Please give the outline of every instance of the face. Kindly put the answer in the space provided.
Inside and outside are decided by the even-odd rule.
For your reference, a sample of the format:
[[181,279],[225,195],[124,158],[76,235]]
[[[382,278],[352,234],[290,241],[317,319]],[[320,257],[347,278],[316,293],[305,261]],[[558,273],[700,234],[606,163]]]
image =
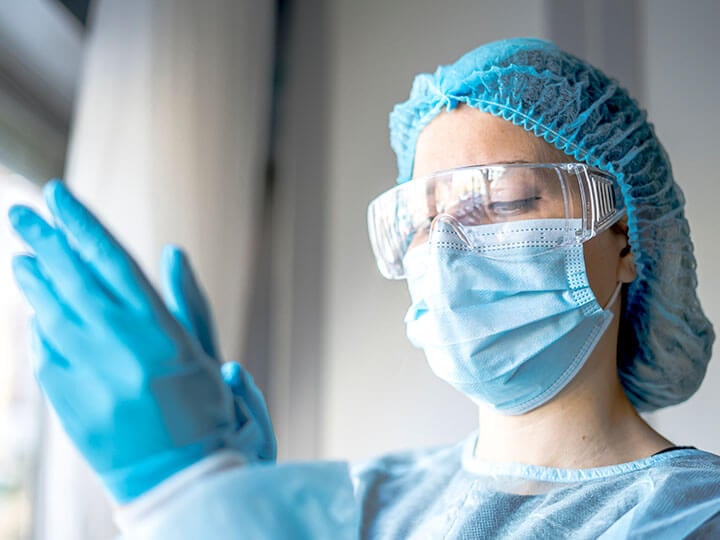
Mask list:
[[[414,162],[413,177],[420,178],[442,170],[471,165],[520,162],[537,163],[570,162],[574,160],[531,133],[505,120],[466,106],[462,106],[452,111],[440,114],[423,129],[418,138]],[[634,262],[631,253],[624,253],[627,242],[626,228],[622,221],[583,244],[586,268],[590,285],[600,305],[605,306],[619,282],[630,282],[635,276]]]

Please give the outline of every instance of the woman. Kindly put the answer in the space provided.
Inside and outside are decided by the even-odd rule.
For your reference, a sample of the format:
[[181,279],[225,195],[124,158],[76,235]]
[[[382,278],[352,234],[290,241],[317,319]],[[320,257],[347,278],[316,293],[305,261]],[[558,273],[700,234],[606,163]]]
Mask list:
[[[671,537],[682,537],[717,511],[719,459],[697,450],[678,448],[651,428],[637,413],[677,403],[693,394],[704,374],[714,334],[695,297],[694,258],[682,210],[682,195],[674,183],[667,158],[644,114],[622,89],[591,66],[540,40],[516,39],[485,45],[432,75],[419,75],[408,100],[391,114],[391,139],[398,158],[400,186],[373,201],[369,210],[371,236],[380,268],[386,276],[407,278],[413,302],[406,318],[409,339],[424,349],[436,374],[479,403],[479,431],[458,448],[382,459],[358,470],[366,514],[374,517],[364,525],[368,536],[406,537],[413,533],[450,537],[625,536],[649,526]],[[658,519],[660,508],[675,508],[677,498],[716,497],[710,513],[684,505],[682,511],[695,515],[689,528],[673,529],[673,513]]]
[[368,209],[371,238],[380,269],[389,278],[407,278],[413,302],[406,318],[409,338],[425,350],[433,371],[479,404],[479,430],[456,447],[387,456],[356,467],[352,491],[344,467],[337,464],[250,466],[246,462],[273,462],[274,442],[262,399],[237,364],[224,368],[224,382],[215,363],[209,318],[185,259],[169,251],[165,306],[122,248],[68,192],[55,183],[46,192],[56,226],[52,227],[22,206],[11,211],[11,221],[37,256],[16,259],[17,280],[36,310],[35,340],[39,380],[74,442],[121,505],[120,520],[130,537],[354,537],[391,538],[598,538],[711,536],[720,533],[720,458],[700,450],[678,447],[654,431],[637,413],[685,401],[701,383],[714,335],[696,300],[693,256],[680,190],[674,183],[667,158],[644,114],[622,89],[596,69],[541,40],[515,39],[485,45],[431,75],[418,76],[409,100],[391,114],[391,140],[398,157],[400,185],[377,198]]

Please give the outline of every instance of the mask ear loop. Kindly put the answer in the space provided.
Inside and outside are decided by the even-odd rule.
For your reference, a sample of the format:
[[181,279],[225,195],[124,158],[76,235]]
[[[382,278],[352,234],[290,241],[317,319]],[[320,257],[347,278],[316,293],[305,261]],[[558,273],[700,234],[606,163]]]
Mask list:
[[610,298],[603,309],[606,310],[610,309],[613,305],[618,299],[619,298],[623,283],[619,281],[615,289]]

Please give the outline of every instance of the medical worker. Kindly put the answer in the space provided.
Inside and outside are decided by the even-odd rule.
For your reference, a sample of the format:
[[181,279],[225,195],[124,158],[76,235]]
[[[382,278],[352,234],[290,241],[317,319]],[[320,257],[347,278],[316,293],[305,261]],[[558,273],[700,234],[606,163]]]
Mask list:
[[409,340],[425,351],[431,370],[479,405],[479,429],[454,447],[389,455],[349,468],[341,463],[274,464],[275,441],[263,398],[239,364],[218,362],[210,314],[182,251],[169,247],[164,256],[164,299],[158,295],[132,259],[72,194],[57,181],[44,192],[54,223],[49,224],[25,206],[12,209],[9,218],[32,252],[15,258],[16,280],[34,308],[33,331],[38,380],[69,435],[118,504],[118,523],[129,538],[720,538],[720,457],[655,433],[638,413],[680,403],[694,394],[704,375],[715,335],[696,298],[695,262],[681,191],[674,179],[668,158],[644,112],[619,85],[592,66],[540,39],[512,39],[484,45],[432,74],[418,75],[406,102],[396,106],[390,117],[391,144],[397,155],[399,185],[376,197],[368,211],[370,238],[380,271],[389,279],[406,279],[412,301],[405,317]]

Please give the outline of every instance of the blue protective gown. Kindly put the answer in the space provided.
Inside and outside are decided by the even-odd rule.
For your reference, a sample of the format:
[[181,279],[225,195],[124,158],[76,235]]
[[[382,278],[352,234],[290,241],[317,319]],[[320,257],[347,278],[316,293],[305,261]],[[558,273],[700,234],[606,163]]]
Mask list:
[[475,444],[475,435],[459,444],[435,450],[398,453],[359,464],[350,470],[342,464],[321,462],[275,466],[248,466],[230,469],[203,481],[197,481],[160,506],[142,526],[126,531],[126,538],[161,539],[231,538],[384,539],[462,539],[507,538],[517,539],[650,538],[654,540],[686,538],[720,538],[720,456],[693,449],[674,450],[638,461],[594,469],[568,470],[513,464],[477,464],[470,458]]
[[689,536],[699,538],[720,538],[720,456],[693,449],[675,450],[634,462],[592,469],[560,469],[514,464],[478,464],[471,459],[476,439],[475,434],[461,444],[433,451],[399,453],[381,458],[355,467],[356,495],[362,509],[361,538],[422,538],[463,539],[496,538],[529,539],[628,538],[677,539]]

